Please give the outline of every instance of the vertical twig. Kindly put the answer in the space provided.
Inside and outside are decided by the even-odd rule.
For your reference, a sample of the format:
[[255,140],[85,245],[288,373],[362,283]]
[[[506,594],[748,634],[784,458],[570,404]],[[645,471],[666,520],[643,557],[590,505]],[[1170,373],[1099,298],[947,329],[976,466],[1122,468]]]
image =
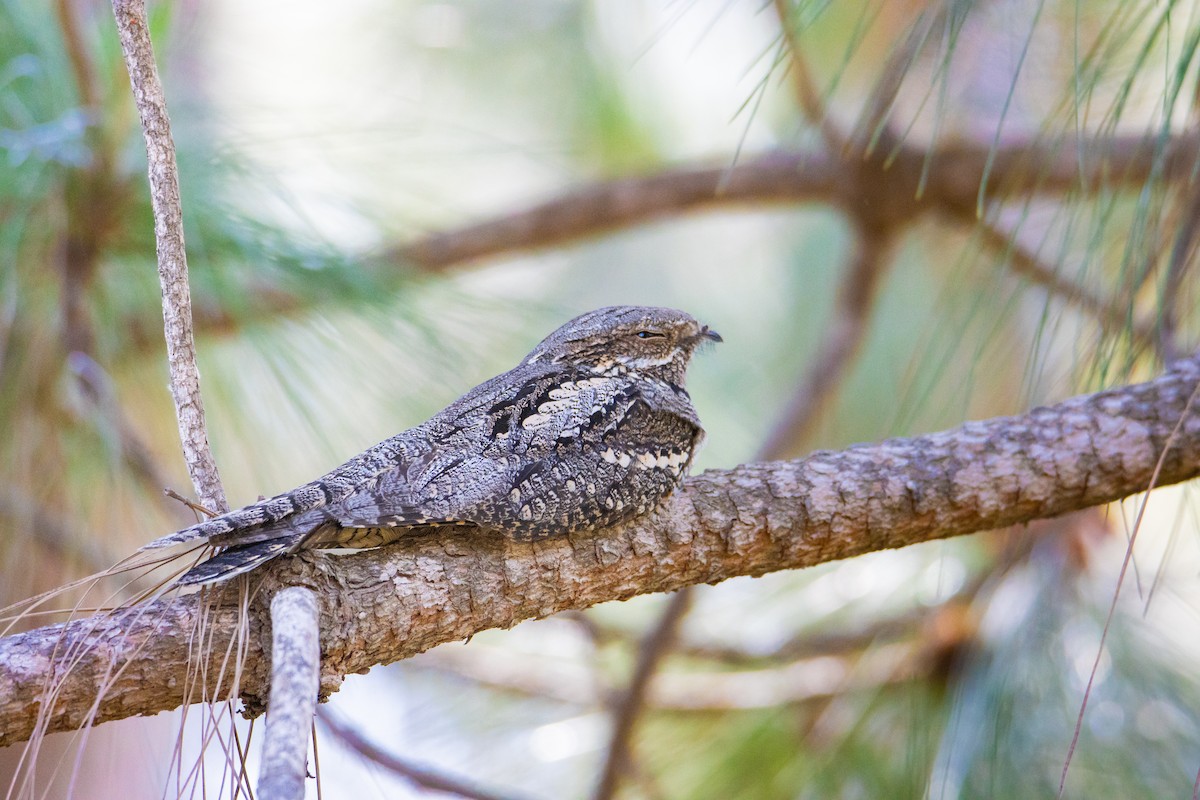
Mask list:
[[258,800],[300,800],[304,797],[309,736],[318,698],[320,656],[317,601],[313,591],[300,587],[288,587],[278,592],[271,600],[272,640],[272,666],[270,695],[264,738],[261,774],[257,787]]
[[670,596],[666,607],[654,627],[642,641],[632,677],[618,703],[605,762],[592,800],[609,800],[616,794],[621,778],[631,771],[631,742],[636,723],[644,706],[650,683],[662,659],[670,650],[675,640],[679,626],[691,603],[693,592],[687,587]]
[[148,29],[144,0],[112,0],[115,19],[146,143],[159,275],[162,289],[164,323],[170,374],[170,386],[187,467],[200,503],[219,511],[228,509],[218,471],[209,447],[194,348],[191,307],[176,159],[162,85],[159,79]]
[[1163,288],[1161,310],[1158,328],[1159,350],[1165,361],[1171,361],[1183,355],[1177,336],[1178,309],[1180,304],[1180,295],[1184,290],[1185,276],[1195,261],[1198,240],[1200,236],[1200,179],[1188,191],[1187,200],[1183,207],[1183,215],[1170,257],[1165,284]]
[[[146,144],[171,387],[185,459],[200,504],[222,512],[228,508],[216,465],[209,448],[193,338],[191,304],[177,166],[163,90],[157,73],[143,0],[111,0]],[[300,800],[304,797],[308,744],[318,694],[320,654],[317,600],[310,590],[292,586],[277,593],[271,604],[273,638],[271,690],[258,795],[261,800]]]
[[893,235],[889,229],[871,228],[858,224],[853,227],[856,238],[854,260],[843,277],[834,313],[817,355],[794,392],[787,406],[768,434],[760,451],[760,459],[776,459],[795,454],[810,437],[815,423],[841,383],[866,334],[870,315]]

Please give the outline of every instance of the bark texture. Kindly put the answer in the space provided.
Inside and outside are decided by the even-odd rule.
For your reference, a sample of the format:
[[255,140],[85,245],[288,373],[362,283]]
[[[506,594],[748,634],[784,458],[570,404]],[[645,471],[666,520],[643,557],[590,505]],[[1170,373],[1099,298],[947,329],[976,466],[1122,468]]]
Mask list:
[[[763,462],[694,476],[657,513],[620,528],[525,545],[467,529],[452,529],[351,556],[310,555],[286,560],[265,573],[248,619],[240,691],[252,713],[268,692],[269,659],[264,657],[266,602],[282,586],[303,585],[315,590],[321,603],[322,693],[335,692],[342,678],[481,631],[615,599],[792,568],[1049,517],[1144,492],[1158,469],[1157,485],[1176,483],[1200,475],[1200,418],[1192,408],[1200,378],[1200,358],[1176,362],[1171,370],[1153,381],[1080,397],[1018,416],[972,422],[945,432],[817,453],[795,461]],[[189,640],[202,603],[190,596],[0,639],[0,746],[29,737],[49,679],[58,686],[44,730],[78,727],[96,702],[96,721],[154,713],[183,703],[190,676],[201,675],[211,698],[228,644],[240,628],[236,604],[206,614],[210,647],[198,666]],[[98,704],[96,686],[107,675],[110,687]]]
[[317,599],[310,590],[299,587],[289,587],[276,593],[271,601],[272,639],[272,681],[262,760],[261,777],[257,786],[257,797],[261,800],[304,800],[308,760],[309,736],[313,723],[317,701],[320,654]]
[[218,512],[226,511],[228,507],[217,468],[209,447],[194,347],[192,312],[176,157],[163,89],[159,79],[148,29],[144,0],[112,0],[117,27],[146,144],[149,177],[170,375],[170,388],[175,407],[185,461],[199,499],[203,505]]

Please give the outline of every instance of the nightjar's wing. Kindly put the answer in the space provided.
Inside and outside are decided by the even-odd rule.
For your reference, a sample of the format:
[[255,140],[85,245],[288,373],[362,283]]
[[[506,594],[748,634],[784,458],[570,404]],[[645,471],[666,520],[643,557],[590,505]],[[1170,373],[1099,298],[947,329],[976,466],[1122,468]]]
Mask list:
[[523,382],[506,384],[502,375],[494,391],[482,392],[451,407],[427,424],[433,445],[427,458],[409,465],[408,471],[387,473],[368,490],[354,492],[332,510],[340,526],[361,528],[404,527],[465,523],[498,530],[517,540],[533,540],[581,529],[603,527],[649,510],[678,484],[703,433],[683,389],[635,384],[623,375],[600,375],[554,364],[531,374],[526,366]]

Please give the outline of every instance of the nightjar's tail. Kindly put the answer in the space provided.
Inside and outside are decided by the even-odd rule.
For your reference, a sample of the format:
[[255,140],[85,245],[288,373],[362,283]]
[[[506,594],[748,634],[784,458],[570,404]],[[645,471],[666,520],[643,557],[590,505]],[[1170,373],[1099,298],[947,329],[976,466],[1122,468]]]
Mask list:
[[268,499],[197,524],[160,538],[144,546],[141,551],[204,541],[221,549],[213,557],[193,567],[176,581],[179,586],[197,585],[222,581],[252,570],[280,555],[294,551],[328,522],[328,493],[320,491],[320,484],[314,483],[289,493]]
[[365,549],[379,547],[396,541],[413,532],[413,528],[386,527],[366,528],[341,526],[328,521],[298,528],[287,528],[284,523],[263,528],[242,537],[239,542],[226,547],[207,560],[196,565],[178,579],[177,584],[183,586],[208,584],[227,580],[256,569],[272,559],[308,547]]
[[278,556],[292,551],[305,538],[293,536],[234,546],[223,550],[207,560],[193,567],[177,580],[176,584],[180,586],[200,585],[224,581],[253,570]]
[[238,532],[272,525],[296,514],[325,506],[343,492],[332,492],[326,477],[288,492],[275,496],[196,524],[159,538],[143,546],[141,550],[154,549],[201,540],[210,540]]

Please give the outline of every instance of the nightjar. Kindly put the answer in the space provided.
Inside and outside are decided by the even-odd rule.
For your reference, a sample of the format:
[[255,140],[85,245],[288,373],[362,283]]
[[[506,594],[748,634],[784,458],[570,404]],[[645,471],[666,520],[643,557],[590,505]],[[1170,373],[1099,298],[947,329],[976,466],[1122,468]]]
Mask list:
[[480,385],[425,422],[377,444],[313,482],[157,539],[143,550],[207,539],[219,552],[183,575],[179,584],[207,584],[245,573],[280,555],[306,548],[376,547],[412,533],[445,525],[471,525],[526,542],[577,531],[600,529],[650,511],[676,488],[689,468],[704,433],[684,384],[687,365],[699,343],[722,337],[684,312],[666,308],[618,306],[595,310],[571,320],[544,339],[515,368]]

